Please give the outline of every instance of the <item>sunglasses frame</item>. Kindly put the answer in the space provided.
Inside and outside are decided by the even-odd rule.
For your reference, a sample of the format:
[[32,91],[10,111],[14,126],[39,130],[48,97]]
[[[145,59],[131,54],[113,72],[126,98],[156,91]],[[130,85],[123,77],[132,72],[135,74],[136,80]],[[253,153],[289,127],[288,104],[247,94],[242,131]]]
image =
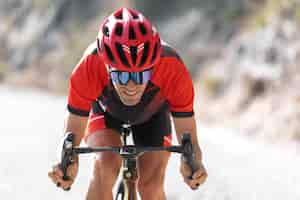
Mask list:
[[[109,68],[109,74],[112,81],[114,83],[122,85],[127,85],[130,80],[131,80],[137,85],[141,85],[147,83],[150,79],[151,81],[152,71],[153,71],[152,68],[139,72],[130,72],[126,71],[114,70],[110,67]],[[123,74],[129,76],[125,79],[127,80],[123,80],[119,77]],[[145,72],[149,72],[148,73],[144,75]],[[115,75],[113,75],[113,73],[118,73]],[[140,78],[137,78],[138,77]],[[138,81],[139,80],[141,81]]]

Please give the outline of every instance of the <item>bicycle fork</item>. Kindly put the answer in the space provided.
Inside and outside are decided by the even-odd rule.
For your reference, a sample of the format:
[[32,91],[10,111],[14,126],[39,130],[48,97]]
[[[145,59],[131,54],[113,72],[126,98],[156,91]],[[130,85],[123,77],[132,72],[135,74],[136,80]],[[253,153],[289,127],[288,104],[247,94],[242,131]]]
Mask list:
[[115,200],[137,200],[137,196],[136,187],[138,177],[137,170],[137,159],[135,158],[129,158],[128,160],[124,160],[123,162],[122,171],[122,179],[119,184]]

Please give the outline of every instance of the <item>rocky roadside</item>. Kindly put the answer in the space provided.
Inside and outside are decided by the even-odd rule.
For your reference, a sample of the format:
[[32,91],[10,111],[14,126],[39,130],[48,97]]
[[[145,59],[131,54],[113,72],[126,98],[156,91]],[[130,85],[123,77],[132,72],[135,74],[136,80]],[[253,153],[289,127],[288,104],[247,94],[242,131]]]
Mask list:
[[209,63],[210,66],[206,68],[199,73],[200,79],[198,83],[199,102],[200,118],[204,121],[210,123],[215,123],[238,129],[242,133],[247,135],[264,139],[276,143],[291,141],[300,141],[300,66],[300,51],[299,22],[296,15],[292,14],[291,7],[288,8],[291,10],[283,10],[278,16],[271,19],[268,24],[254,31],[244,31],[233,37],[231,41],[225,48],[221,56],[215,61]]

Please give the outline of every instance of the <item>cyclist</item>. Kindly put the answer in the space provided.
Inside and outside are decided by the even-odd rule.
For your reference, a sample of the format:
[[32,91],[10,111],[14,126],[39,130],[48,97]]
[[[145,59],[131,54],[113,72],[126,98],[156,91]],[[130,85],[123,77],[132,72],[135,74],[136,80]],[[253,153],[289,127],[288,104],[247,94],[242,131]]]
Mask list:
[[[191,133],[192,140],[196,153],[196,161],[200,167],[194,174],[192,179],[187,178],[192,174],[186,163],[182,160],[180,170],[185,182],[194,190],[207,179],[207,174],[202,162],[202,157],[197,138],[196,124],[193,110],[194,92],[191,78],[186,67],[174,49],[161,40],[156,30],[142,14],[135,10],[128,8],[121,8],[105,19],[101,25],[96,41],[89,46],[78,64],[73,71],[70,79],[68,101],[68,113],[65,123],[65,131],[75,133],[75,145],[79,145],[83,138],[89,147],[110,146],[122,146],[119,131],[122,124],[127,123],[131,125],[133,130],[133,138],[136,145],[149,146],[166,146],[171,145],[171,115],[173,120],[177,138],[181,138],[182,133],[187,132]],[[137,185],[139,193],[143,200],[162,200],[166,199],[163,187],[166,167],[170,156],[170,152],[151,152],[140,156],[138,163],[139,179]],[[111,153],[100,153],[95,156],[94,167],[87,194],[85,199],[92,200],[97,199],[112,200],[112,188],[115,183],[121,164],[121,156]],[[54,183],[63,188],[67,188],[73,184],[78,168],[78,156],[75,161],[68,169],[68,174],[72,180],[66,181],[62,180],[62,172],[56,163],[48,174]]]

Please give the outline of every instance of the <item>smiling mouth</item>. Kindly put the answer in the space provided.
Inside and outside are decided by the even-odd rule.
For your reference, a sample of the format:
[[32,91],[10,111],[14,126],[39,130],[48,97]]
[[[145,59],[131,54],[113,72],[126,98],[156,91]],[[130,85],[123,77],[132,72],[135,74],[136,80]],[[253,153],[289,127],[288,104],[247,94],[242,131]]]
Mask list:
[[123,93],[128,96],[135,96],[139,93],[136,91],[126,91],[126,89]]

